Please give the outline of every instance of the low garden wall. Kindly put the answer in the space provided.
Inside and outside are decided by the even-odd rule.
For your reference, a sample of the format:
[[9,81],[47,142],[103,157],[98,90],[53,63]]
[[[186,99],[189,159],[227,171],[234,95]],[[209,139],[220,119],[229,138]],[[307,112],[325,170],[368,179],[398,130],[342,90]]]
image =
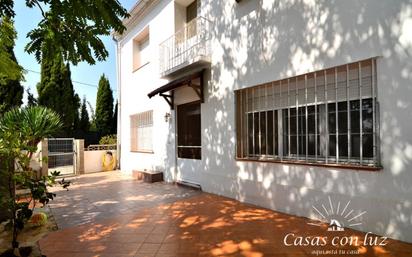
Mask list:
[[84,173],[91,173],[104,171],[115,170],[117,166],[116,159],[117,154],[116,145],[91,145],[87,147],[89,148],[84,149]]

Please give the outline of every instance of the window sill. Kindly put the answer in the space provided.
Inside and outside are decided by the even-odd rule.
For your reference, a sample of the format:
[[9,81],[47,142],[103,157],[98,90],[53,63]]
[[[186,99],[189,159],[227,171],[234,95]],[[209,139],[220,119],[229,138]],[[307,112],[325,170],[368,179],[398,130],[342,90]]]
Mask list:
[[149,64],[151,62],[147,62],[143,64],[138,67],[133,69],[132,71],[133,73],[141,69]]
[[144,150],[132,150],[129,152],[138,153],[143,153],[150,154],[154,154],[154,151]]
[[384,168],[380,166],[376,167],[368,166],[363,166],[351,164],[336,164],[314,163],[308,163],[304,161],[278,160],[263,159],[251,158],[240,158],[236,157],[235,159],[236,161],[253,162],[260,162],[275,163],[293,165],[314,166],[314,167],[335,168],[364,171],[378,172],[382,170]]

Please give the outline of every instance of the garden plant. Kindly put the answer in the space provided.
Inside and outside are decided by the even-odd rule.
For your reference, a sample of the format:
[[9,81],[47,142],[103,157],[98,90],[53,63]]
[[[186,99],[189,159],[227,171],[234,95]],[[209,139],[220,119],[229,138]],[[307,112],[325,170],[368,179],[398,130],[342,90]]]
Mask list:
[[[3,206],[7,206],[6,210],[8,219],[6,226],[10,229],[12,234],[11,249],[1,256],[17,256],[22,253],[22,249],[19,249],[18,235],[32,215],[36,204],[44,205],[54,198],[55,194],[48,191],[48,187],[53,186],[58,172],[48,175],[41,174],[41,171],[33,169],[30,164],[34,154],[40,141],[47,137],[51,136],[61,128],[60,116],[48,108],[37,106],[18,109],[17,108],[5,113],[0,119],[0,178],[3,186],[0,190],[0,200]],[[23,191],[28,193],[22,196],[16,192]],[[47,162],[47,158],[43,158],[40,162]]]

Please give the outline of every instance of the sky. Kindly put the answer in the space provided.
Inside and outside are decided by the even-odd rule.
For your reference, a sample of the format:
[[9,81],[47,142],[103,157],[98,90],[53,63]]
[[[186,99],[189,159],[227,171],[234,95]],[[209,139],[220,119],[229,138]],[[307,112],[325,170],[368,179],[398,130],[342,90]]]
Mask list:
[[[98,62],[94,65],[90,65],[85,62],[80,63],[76,66],[71,64],[71,76],[75,91],[81,98],[85,97],[94,107],[96,101],[97,87],[100,76],[104,73],[109,79],[113,94],[115,100],[117,97],[116,64],[115,47],[115,43],[110,36],[102,36],[101,38],[105,46],[109,53],[109,57],[103,62]],[[28,32],[37,27],[41,19],[40,9],[36,8],[28,8],[23,0],[14,1],[14,9],[16,13],[15,20],[15,28],[17,32],[17,38],[14,50],[17,59],[19,63],[24,69],[28,70],[25,76],[25,81],[21,83],[26,89],[29,88],[31,92],[37,97],[37,92],[36,85],[40,80],[40,66],[37,62],[33,54],[29,55],[24,49],[29,40],[26,36]],[[129,11],[137,0],[120,0],[121,4]],[[24,99],[25,104],[27,100],[27,95],[25,92]]]

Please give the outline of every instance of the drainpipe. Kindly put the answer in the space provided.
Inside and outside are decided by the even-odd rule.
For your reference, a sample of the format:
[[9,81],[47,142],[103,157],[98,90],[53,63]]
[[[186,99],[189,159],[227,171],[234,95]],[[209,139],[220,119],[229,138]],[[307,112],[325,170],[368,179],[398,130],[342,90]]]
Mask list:
[[120,165],[121,155],[121,104],[122,106],[121,97],[121,72],[120,70],[121,64],[120,43],[117,38],[113,35],[112,39],[113,39],[116,44],[116,66],[117,88],[117,106],[118,110],[117,115],[117,140],[116,144],[117,154],[117,168],[121,170],[121,163]]

